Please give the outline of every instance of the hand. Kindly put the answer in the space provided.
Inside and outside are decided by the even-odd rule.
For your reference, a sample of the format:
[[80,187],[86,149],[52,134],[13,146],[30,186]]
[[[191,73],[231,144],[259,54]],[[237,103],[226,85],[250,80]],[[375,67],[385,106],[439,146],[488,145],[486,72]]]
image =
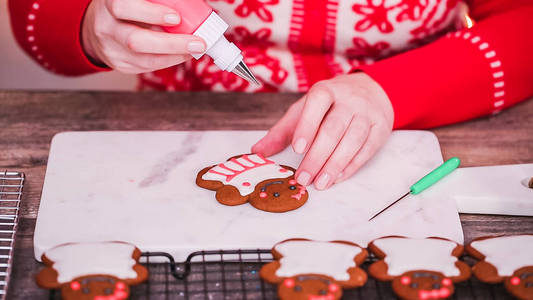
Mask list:
[[85,52],[94,61],[98,63],[104,63],[112,68],[125,73],[142,73],[160,69],[182,63],[190,58],[190,53],[202,53],[205,49],[205,43],[201,38],[194,36],[161,32],[155,25],[164,26],[174,26],[180,23],[181,18],[177,12],[170,8],[143,0],[92,0],[87,9],[82,26],[82,41]]
[[265,137],[252,147],[252,152],[261,153],[267,157],[281,151],[291,144],[295,152],[302,154],[306,153],[295,175],[298,182],[303,185],[308,185],[314,182],[315,187],[320,190],[328,188],[332,185],[348,178],[367,162],[387,140],[392,130],[394,115],[392,107],[387,95],[377,82],[363,72],[339,76],[332,79],[319,82],[312,87],[307,94],[292,105],[285,114],[270,130]]

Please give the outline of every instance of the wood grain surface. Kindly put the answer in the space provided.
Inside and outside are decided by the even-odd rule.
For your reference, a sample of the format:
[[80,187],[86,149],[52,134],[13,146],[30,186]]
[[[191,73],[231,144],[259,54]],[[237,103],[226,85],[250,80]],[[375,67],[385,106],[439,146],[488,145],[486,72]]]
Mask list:
[[[32,299],[47,298],[47,292],[36,288],[33,278],[40,266],[33,258],[33,234],[51,139],[56,133],[66,131],[120,130],[250,130],[267,129],[279,119],[292,102],[298,99],[298,94],[234,94],[145,92],[141,93],[109,92],[40,92],[0,91],[0,169],[24,172],[27,176],[20,215],[20,223],[16,237],[14,264],[11,277],[9,299]],[[439,138],[445,160],[455,155],[462,159],[462,166],[480,166],[504,164],[533,163],[533,101],[529,100],[497,115],[433,130]],[[502,234],[533,233],[533,217],[521,217],[478,215],[460,215],[466,242],[483,235]]]

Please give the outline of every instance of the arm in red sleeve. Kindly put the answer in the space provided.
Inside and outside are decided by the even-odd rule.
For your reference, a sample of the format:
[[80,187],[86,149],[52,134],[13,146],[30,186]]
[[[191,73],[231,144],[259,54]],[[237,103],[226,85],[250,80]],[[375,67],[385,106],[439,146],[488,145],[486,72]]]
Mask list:
[[517,5],[515,1],[501,0],[477,0],[471,7],[471,15],[478,21],[473,27],[450,34],[426,46],[360,68],[373,78],[384,88],[392,103],[395,113],[394,128],[426,128],[458,122],[484,115],[498,112],[533,95],[533,55],[531,55],[533,47],[533,5],[531,1],[526,4]]
[[82,49],[80,35],[80,31],[85,11],[91,0],[75,0],[71,1],[53,0],[9,0],[9,6],[10,16],[13,32],[18,43],[31,58],[50,71],[66,75],[80,75],[109,69],[99,67],[90,62]]

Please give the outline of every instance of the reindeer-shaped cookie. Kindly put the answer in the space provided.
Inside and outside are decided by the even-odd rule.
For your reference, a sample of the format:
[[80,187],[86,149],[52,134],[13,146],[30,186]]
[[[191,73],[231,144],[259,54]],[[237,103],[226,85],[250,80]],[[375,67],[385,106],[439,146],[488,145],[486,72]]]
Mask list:
[[507,290],[514,296],[520,299],[533,299],[533,235],[518,235],[514,236],[485,237],[474,239],[466,248],[467,252],[472,256],[480,260],[472,267],[472,271],[479,280],[488,283],[498,283],[503,282]]
[[359,266],[366,259],[368,252],[356,244],[342,241],[324,242],[301,239],[289,239],[275,245],[272,250],[274,261],[263,266],[260,271],[260,276],[265,280],[274,284],[278,284],[278,294],[281,299],[300,300],[330,300],[339,299],[342,295],[342,288],[353,288],[362,286],[366,283],[367,275]]
[[129,298],[129,286],[140,283],[148,278],[148,270],[137,262],[141,254],[139,249],[130,244],[122,242],[100,242],[98,243],[73,243],[63,244],[46,251],[41,258],[46,267],[37,274],[36,281],[40,287],[48,289],[61,289],[62,298],[66,300],[74,299],[85,300],[120,300]]
[[233,157],[227,161],[214,166],[207,167],[199,172],[196,181],[197,186],[216,191],[216,200],[225,205],[240,205],[248,202],[257,209],[270,212],[284,212],[296,209],[303,205],[307,201],[308,195],[305,187],[297,183],[294,177],[295,170],[291,167],[279,165],[259,154],[246,154]]
[[463,246],[450,240],[439,238],[423,238],[417,239],[398,236],[390,236],[374,240],[369,245],[369,250],[375,254],[380,260],[372,264],[369,268],[369,273],[378,280],[387,281],[392,281],[392,287],[395,293],[402,299],[442,299],[450,297],[454,292],[454,283],[467,280],[471,273],[469,266],[457,259],[463,253]]

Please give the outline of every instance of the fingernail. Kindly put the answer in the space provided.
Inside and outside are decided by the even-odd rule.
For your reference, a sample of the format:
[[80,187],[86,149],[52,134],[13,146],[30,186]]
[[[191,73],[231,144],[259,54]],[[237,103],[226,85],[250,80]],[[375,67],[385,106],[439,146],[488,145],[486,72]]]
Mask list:
[[179,16],[175,14],[167,14],[166,16],[165,14],[163,18],[166,23],[171,24],[177,25],[178,24],[182,21],[181,20]]
[[307,143],[304,138],[298,138],[294,145],[294,151],[299,154],[303,154],[307,145]]
[[193,41],[188,43],[187,48],[188,51],[194,53],[201,53],[205,51],[205,44],[199,41]]
[[311,178],[311,175],[308,173],[304,171],[305,172],[302,172],[298,175],[297,180],[299,184],[306,186],[308,185]]
[[321,190],[325,189],[327,186],[328,185],[330,176],[326,173],[324,173],[316,180],[315,185],[316,189]]

